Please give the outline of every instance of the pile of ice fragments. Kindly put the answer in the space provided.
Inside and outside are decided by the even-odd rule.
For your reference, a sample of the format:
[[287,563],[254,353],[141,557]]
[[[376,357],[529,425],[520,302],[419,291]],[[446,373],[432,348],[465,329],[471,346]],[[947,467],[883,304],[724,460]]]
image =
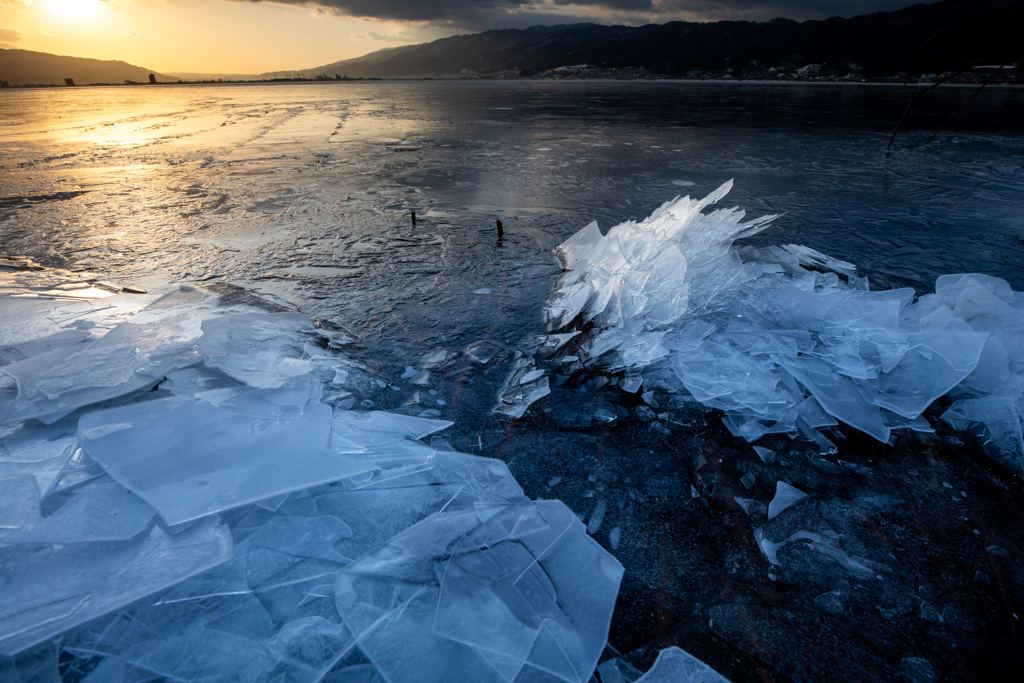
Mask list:
[[[593,222],[557,248],[566,271],[544,312],[550,331],[579,329],[593,320],[594,327],[573,353],[557,359],[565,363],[600,363],[627,374],[622,386],[638,387],[656,382],[725,413],[724,421],[731,432],[752,442],[769,433],[801,434],[827,450],[834,448],[818,428],[837,425],[837,419],[886,443],[892,430],[904,428],[932,431],[921,412],[946,393],[955,401],[942,418],[956,429],[981,428],[995,455],[1015,472],[1024,475],[1024,456],[1020,420],[1024,412],[1024,294],[1013,291],[1005,281],[978,273],[938,277],[935,293],[916,298],[913,289],[872,291],[853,265],[798,245],[738,249],[732,243],[768,228],[774,214],[743,223],[744,212],[734,208],[702,212],[729,192],[731,180],[701,201],[680,197],[664,204],[644,221],[622,223],[603,235]],[[563,344],[571,333],[550,336],[553,344]]]
[[160,297],[113,293],[116,289],[65,285],[35,288],[0,278],[0,679],[7,681],[319,681],[588,681],[604,647],[623,568],[588,536],[582,522],[559,501],[529,501],[501,461],[453,452],[437,452],[420,440],[451,423],[382,412],[351,412],[324,392],[355,370],[331,335],[295,312],[268,312],[187,286]]

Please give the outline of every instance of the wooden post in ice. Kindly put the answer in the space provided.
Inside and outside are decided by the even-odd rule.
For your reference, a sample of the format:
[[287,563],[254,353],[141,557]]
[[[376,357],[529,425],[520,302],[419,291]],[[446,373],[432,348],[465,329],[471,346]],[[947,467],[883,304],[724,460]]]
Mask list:
[[411,218],[412,226],[415,227],[416,223],[416,215],[415,211],[411,211]]
[[503,228],[502,223],[500,219],[497,219],[496,222],[498,239],[501,240],[503,237]]

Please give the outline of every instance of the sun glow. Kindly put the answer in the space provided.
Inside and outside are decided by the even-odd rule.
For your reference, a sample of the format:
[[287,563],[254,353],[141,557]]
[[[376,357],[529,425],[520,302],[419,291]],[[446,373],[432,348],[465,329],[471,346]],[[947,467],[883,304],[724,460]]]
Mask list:
[[66,21],[78,23],[94,21],[99,18],[108,4],[102,0],[45,0],[44,6],[51,15]]

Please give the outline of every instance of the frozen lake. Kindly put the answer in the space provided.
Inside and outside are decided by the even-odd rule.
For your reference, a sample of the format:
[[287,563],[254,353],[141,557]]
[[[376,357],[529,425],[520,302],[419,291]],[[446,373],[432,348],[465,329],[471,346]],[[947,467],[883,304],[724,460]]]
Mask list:
[[[988,88],[928,144],[929,136],[971,91],[947,87],[921,99],[887,155],[886,144],[909,94],[897,86],[646,82],[438,82],[6,90],[0,98],[0,256],[27,257],[48,268],[154,291],[170,284],[237,285],[351,338],[345,351],[382,385],[351,390],[352,406],[451,420],[456,423],[430,445],[503,460],[530,498],[561,499],[626,569],[608,643],[644,671],[660,648],[677,644],[738,680],[948,680],[996,678],[1024,664],[1017,617],[1024,608],[1024,516],[1017,479],[977,456],[980,448],[912,432],[884,445],[844,428],[829,459],[779,435],[760,443],[783,454],[771,464],[723,428],[718,416],[660,394],[663,431],[649,429],[640,398],[619,390],[615,373],[552,374],[551,391],[516,421],[491,412],[517,356],[546,331],[541,313],[562,271],[553,249],[593,220],[604,230],[626,220],[639,220],[676,195],[704,196],[731,178],[736,186],[720,206],[739,206],[750,218],[780,212],[772,226],[743,245],[801,244],[855,265],[874,290],[908,286],[925,295],[942,274],[977,272],[1005,279],[1016,292],[1024,289],[1024,91]],[[770,499],[780,479],[814,495],[770,530],[777,543],[801,531],[845,539],[843,558],[826,549],[770,566],[734,499]],[[869,576],[850,569],[849,557],[869,559]]]

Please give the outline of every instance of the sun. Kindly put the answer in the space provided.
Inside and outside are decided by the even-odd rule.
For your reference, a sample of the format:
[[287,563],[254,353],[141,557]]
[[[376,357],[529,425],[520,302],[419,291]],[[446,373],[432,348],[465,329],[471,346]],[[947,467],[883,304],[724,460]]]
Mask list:
[[60,19],[71,22],[79,23],[93,21],[99,18],[103,11],[109,4],[103,0],[45,0],[44,5],[47,11],[52,15]]

